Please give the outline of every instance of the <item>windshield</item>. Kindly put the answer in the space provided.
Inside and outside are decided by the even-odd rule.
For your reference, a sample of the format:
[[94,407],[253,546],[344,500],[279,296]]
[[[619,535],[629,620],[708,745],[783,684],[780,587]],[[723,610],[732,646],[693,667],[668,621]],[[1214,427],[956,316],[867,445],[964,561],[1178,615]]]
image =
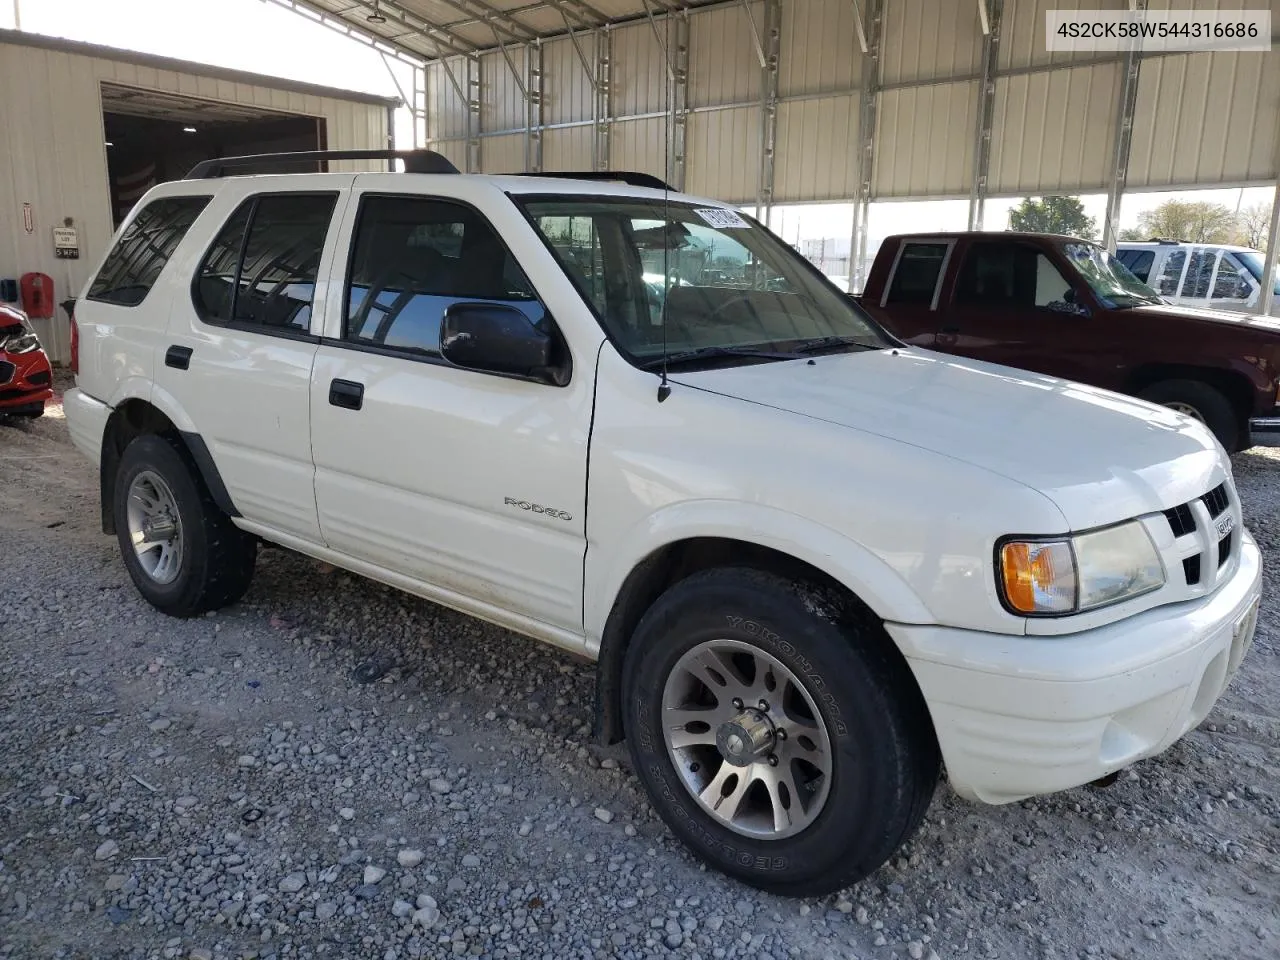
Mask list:
[[1133,275],[1126,266],[1100,246],[1092,243],[1078,242],[1065,244],[1064,253],[1099,298],[1119,307],[1143,304],[1158,304],[1164,302],[1156,291]]
[[526,212],[598,316],[611,339],[634,364],[648,366],[665,355],[686,364],[763,362],[828,350],[881,349],[894,342],[847,297],[833,287],[795,251],[757,223],[733,210],[631,198],[585,198],[554,196],[522,199]]
[[[1245,267],[1258,283],[1259,287],[1262,286],[1265,273],[1265,259],[1262,253],[1255,251],[1234,251],[1234,255]],[[1280,272],[1278,272],[1274,282],[1274,293],[1280,296]]]

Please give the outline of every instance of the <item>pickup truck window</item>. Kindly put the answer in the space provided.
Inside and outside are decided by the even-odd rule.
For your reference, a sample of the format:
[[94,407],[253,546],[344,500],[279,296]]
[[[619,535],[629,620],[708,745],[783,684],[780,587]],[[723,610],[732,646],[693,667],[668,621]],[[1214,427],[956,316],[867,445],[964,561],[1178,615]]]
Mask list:
[[782,359],[816,350],[879,349],[893,344],[865,314],[790,247],[755,222],[735,211],[637,198],[588,198],[554,196],[515,198],[596,314],[609,336],[631,362],[643,366],[664,355],[681,355],[681,363],[740,363]]
[[313,296],[323,246],[338,195],[286,193],[250,197],[235,211],[214,240],[197,275],[192,298],[198,314],[205,323],[251,325],[265,332],[288,330],[296,333],[309,331]]
[[997,307],[1042,307],[1067,311],[1074,310],[1066,296],[1070,286],[1047,256],[1034,248],[1023,244],[1003,242],[979,242],[970,247],[959,273],[955,300],[958,305]]
[[344,338],[349,342],[398,350],[414,355],[436,357],[440,355],[440,325],[446,307],[461,301],[505,302],[518,308],[536,324],[546,317],[527,278],[492,227],[478,212],[464,204],[420,197],[366,196],[361,203],[348,273]]
[[1155,291],[1132,274],[1126,266],[1100,246],[1092,242],[1079,241],[1064,244],[1062,252],[1101,301],[1113,307],[1129,307],[1141,304],[1156,304],[1161,302]]
[[949,245],[944,243],[927,243],[909,242],[904,244],[893,274],[885,303],[912,304],[932,304],[947,254]]

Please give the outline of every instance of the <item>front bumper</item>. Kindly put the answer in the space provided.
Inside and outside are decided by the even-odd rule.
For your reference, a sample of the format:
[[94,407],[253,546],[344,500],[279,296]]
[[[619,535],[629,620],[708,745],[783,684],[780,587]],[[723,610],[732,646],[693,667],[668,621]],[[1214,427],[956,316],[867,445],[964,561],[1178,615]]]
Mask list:
[[1216,592],[1202,599],[1160,607],[1093,630],[1056,637],[1007,636],[931,626],[887,625],[905,655],[928,704],[952,787],[965,798],[1000,804],[1083,785],[1166,749],[1203,720],[1228,685],[1253,641],[1261,583],[1261,556],[1253,537],[1244,531],[1236,571]]
[[44,406],[44,402],[52,398],[52,370],[41,350],[32,353],[11,355],[0,353],[0,412]]

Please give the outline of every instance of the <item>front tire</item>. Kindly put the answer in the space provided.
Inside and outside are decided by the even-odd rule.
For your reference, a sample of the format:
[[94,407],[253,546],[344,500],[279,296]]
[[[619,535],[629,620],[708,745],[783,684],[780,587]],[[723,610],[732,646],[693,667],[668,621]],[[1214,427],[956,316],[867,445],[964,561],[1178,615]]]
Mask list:
[[143,435],[130,442],[121,457],[114,486],[113,513],[122,557],[136,588],[151,605],[173,617],[193,617],[237,602],[251,583],[256,556],[256,540],[242,531],[218,508],[182,447],[159,435]]
[[748,569],[718,569],[697,574],[674,585],[657,600],[638,625],[623,664],[624,723],[635,768],[659,814],[678,837],[711,866],[759,889],[790,896],[823,895],[855,883],[882,865],[917,829],[938,782],[939,753],[918,688],[880,626],[821,613],[801,587],[774,575]]
[[1227,397],[1214,387],[1200,381],[1188,380],[1167,380],[1153,384],[1138,395],[1142,399],[1165,406],[1190,416],[1204,423],[1215,436],[1228,453],[1237,452],[1240,444],[1240,429],[1239,418]]

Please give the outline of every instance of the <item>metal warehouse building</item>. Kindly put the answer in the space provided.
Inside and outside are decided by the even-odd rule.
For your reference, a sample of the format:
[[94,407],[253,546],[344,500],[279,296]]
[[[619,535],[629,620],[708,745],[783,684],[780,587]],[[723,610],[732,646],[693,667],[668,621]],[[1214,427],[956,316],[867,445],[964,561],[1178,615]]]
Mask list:
[[[384,149],[389,144],[390,114],[397,101],[12,31],[0,31],[0,199],[0,278],[14,278],[31,271],[52,277],[56,301],[78,294],[129,206],[153,183],[180,177],[197,161],[211,156],[282,149]],[[68,354],[66,318],[59,309],[51,321],[32,321],[53,359],[64,360]],[[55,251],[53,230],[74,229],[76,259]]]

